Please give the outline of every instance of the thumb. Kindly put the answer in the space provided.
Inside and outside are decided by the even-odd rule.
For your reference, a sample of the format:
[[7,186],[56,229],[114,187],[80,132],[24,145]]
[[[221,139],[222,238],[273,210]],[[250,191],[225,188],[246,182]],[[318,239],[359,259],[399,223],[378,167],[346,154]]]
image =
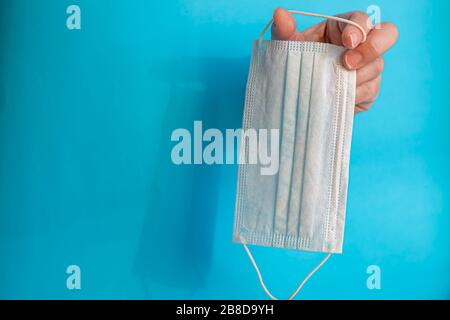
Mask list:
[[291,13],[286,10],[281,8],[277,8],[274,12],[273,17],[274,21],[272,25],[272,39],[277,40],[288,40],[295,34],[296,30],[296,23]]

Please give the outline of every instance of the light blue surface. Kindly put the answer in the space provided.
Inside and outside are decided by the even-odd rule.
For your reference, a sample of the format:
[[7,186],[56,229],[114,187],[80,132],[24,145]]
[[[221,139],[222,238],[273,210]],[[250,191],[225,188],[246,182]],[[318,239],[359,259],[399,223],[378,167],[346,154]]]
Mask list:
[[[265,1],[215,0],[160,1],[54,0],[40,1],[10,0],[0,2],[1,28],[0,81],[0,298],[134,298],[141,299],[152,298],[266,298],[242,247],[231,242],[237,171],[235,166],[172,166],[170,159],[170,135],[173,129],[192,126],[194,120],[203,120],[204,127],[240,128],[251,42],[259,33],[277,6],[333,14],[367,7],[371,1]],[[378,1],[383,20],[395,21],[400,31],[399,43],[387,55],[381,95],[371,111],[355,118],[344,254],[332,257],[304,288],[298,298],[341,299],[450,298],[449,218],[450,166],[449,46],[446,15],[450,6],[446,1]],[[255,247],[253,251],[269,286],[277,296],[287,296],[307,272],[322,258],[321,254]],[[66,9],[69,4],[79,4],[82,12],[82,30],[70,31],[66,28]],[[78,264],[82,271],[82,290],[66,289],[66,266]],[[368,290],[366,268],[371,264],[379,265],[382,272],[382,290]],[[312,18],[299,18],[299,25],[304,28],[318,21]]]

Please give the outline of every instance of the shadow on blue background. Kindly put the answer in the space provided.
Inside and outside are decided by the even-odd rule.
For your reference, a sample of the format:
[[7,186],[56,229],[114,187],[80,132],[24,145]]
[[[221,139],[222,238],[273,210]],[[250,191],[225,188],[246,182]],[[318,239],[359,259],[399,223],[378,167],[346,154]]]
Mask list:
[[[175,142],[165,139],[160,142],[159,152],[154,156],[158,159],[154,174],[151,178],[151,191],[149,195],[148,212],[144,226],[137,263],[138,273],[143,277],[144,285],[150,297],[161,298],[175,298],[192,297],[207,281],[210,268],[212,252],[212,244],[211,240],[214,236],[214,229],[209,226],[215,226],[215,216],[218,209],[218,189],[220,178],[219,166],[196,165],[188,166],[174,166],[170,156]],[[242,111],[239,107],[229,107],[224,114],[218,111],[219,105],[233,105],[232,97],[241,96],[247,70],[247,62],[234,59],[203,58],[195,59],[174,60],[166,63],[184,67],[178,72],[168,76],[164,70],[152,69],[153,75],[168,82],[170,95],[163,122],[162,137],[170,137],[173,131],[179,128],[185,128],[193,132],[193,120],[201,120],[205,131],[209,128],[219,128],[223,131],[227,128],[238,127]],[[159,292],[152,292],[153,281],[172,290],[169,294],[161,296]]]
[[[243,249],[231,242],[236,186],[237,166],[173,166],[170,160],[170,133],[177,128],[192,128],[193,120],[202,120],[205,128],[236,128],[240,126],[251,45],[277,6],[331,14],[366,8],[373,3],[366,1],[216,1],[192,0],[157,3],[141,0],[117,1],[31,1],[18,0],[1,2],[0,110],[0,299],[63,298],[69,299],[90,298],[206,298],[265,298]],[[344,253],[333,257],[310,281],[298,296],[302,299],[401,299],[431,298],[448,299],[450,294],[449,222],[449,131],[450,109],[446,98],[449,88],[448,39],[445,14],[450,5],[442,1],[380,1],[382,19],[396,22],[400,32],[399,43],[385,56],[386,64],[380,97],[369,113],[356,116],[353,139]],[[320,254],[278,249],[254,247],[253,251],[269,286],[277,296],[289,295],[302,277],[322,258]],[[82,290],[67,290],[65,269],[72,264],[80,265],[82,275]],[[82,13],[82,29],[69,31],[66,27],[66,7],[78,3]],[[368,290],[366,268],[374,264],[381,267],[381,290]],[[312,18],[298,18],[298,28],[304,28],[319,21]]]

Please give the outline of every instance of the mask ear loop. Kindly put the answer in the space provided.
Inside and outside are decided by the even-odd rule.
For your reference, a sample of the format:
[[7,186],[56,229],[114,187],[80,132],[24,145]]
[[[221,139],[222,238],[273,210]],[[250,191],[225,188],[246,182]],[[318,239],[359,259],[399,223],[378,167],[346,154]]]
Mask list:
[[[273,295],[271,293],[267,288],[263,280],[261,273],[253,256],[248,248],[244,238],[240,235],[240,240],[253,266],[258,276],[259,281],[263,289],[268,296],[273,300],[280,300]],[[330,257],[332,253],[328,253],[320,262],[301,282],[296,289],[286,300],[292,300],[299,292],[313,274],[322,267],[322,266]]]
[[[363,43],[367,40],[367,34],[363,27],[357,23],[353,21],[339,17],[319,14],[301,11],[293,10],[286,10],[289,12],[293,14],[294,14],[317,17],[329,19],[334,20],[345,23],[350,24],[354,26],[360,30],[363,36],[362,44]],[[264,28],[260,35],[258,40],[258,44],[261,44],[264,35],[269,28],[272,24],[274,20],[273,17],[267,24]]]

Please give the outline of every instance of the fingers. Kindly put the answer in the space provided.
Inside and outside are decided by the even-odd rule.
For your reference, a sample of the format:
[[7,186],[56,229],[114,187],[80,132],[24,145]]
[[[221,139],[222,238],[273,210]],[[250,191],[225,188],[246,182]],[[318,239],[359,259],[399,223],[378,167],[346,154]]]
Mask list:
[[361,110],[367,111],[371,105],[376,99],[379,93],[380,86],[381,80],[381,75],[376,78],[372,80],[366,82],[356,87],[356,94],[355,103]]
[[272,31],[272,39],[279,40],[289,40],[295,35],[296,31],[296,22],[294,18],[291,13],[286,10],[281,8],[277,8],[274,12],[273,18],[274,20],[271,31]]
[[384,60],[382,57],[378,57],[378,58],[366,65],[356,71],[356,85],[359,86],[359,85],[376,78],[381,74],[384,68]]
[[381,29],[373,29],[369,34],[366,42],[360,45],[353,50],[349,50],[344,54],[343,59],[344,66],[348,69],[352,70],[361,68],[363,66],[373,61],[394,45],[398,37],[398,32],[396,27],[391,23],[381,23]]
[[370,110],[371,104],[369,105],[364,107],[358,106],[360,105],[355,105],[355,112],[353,113],[357,114],[359,113],[368,111],[369,108]]
[[[343,45],[348,49],[353,49],[357,47],[363,41],[364,37],[360,29],[351,24],[345,23],[340,22],[340,26],[344,25],[342,30],[341,39]],[[343,17],[347,19],[356,23],[362,27],[366,33],[368,35],[373,26],[369,17],[366,13],[357,11],[348,14],[344,14]]]
[[355,113],[367,111],[376,99],[379,93],[381,80],[381,76],[384,66],[384,61],[381,55],[393,46],[397,40],[398,36],[397,28],[391,23],[381,23],[379,29],[374,29],[370,19],[364,12],[352,12],[338,16],[350,20],[361,26],[365,31],[367,35],[366,41],[362,43],[364,36],[360,29],[350,24],[336,21],[330,19],[316,25],[302,32],[297,32],[295,20],[291,13],[286,10],[281,8],[277,8],[274,13],[273,17],[272,32],[272,39],[280,40],[313,41],[327,42],[338,45],[342,45],[348,49],[343,56],[343,65],[350,70],[356,70],[357,82],[355,105]]

